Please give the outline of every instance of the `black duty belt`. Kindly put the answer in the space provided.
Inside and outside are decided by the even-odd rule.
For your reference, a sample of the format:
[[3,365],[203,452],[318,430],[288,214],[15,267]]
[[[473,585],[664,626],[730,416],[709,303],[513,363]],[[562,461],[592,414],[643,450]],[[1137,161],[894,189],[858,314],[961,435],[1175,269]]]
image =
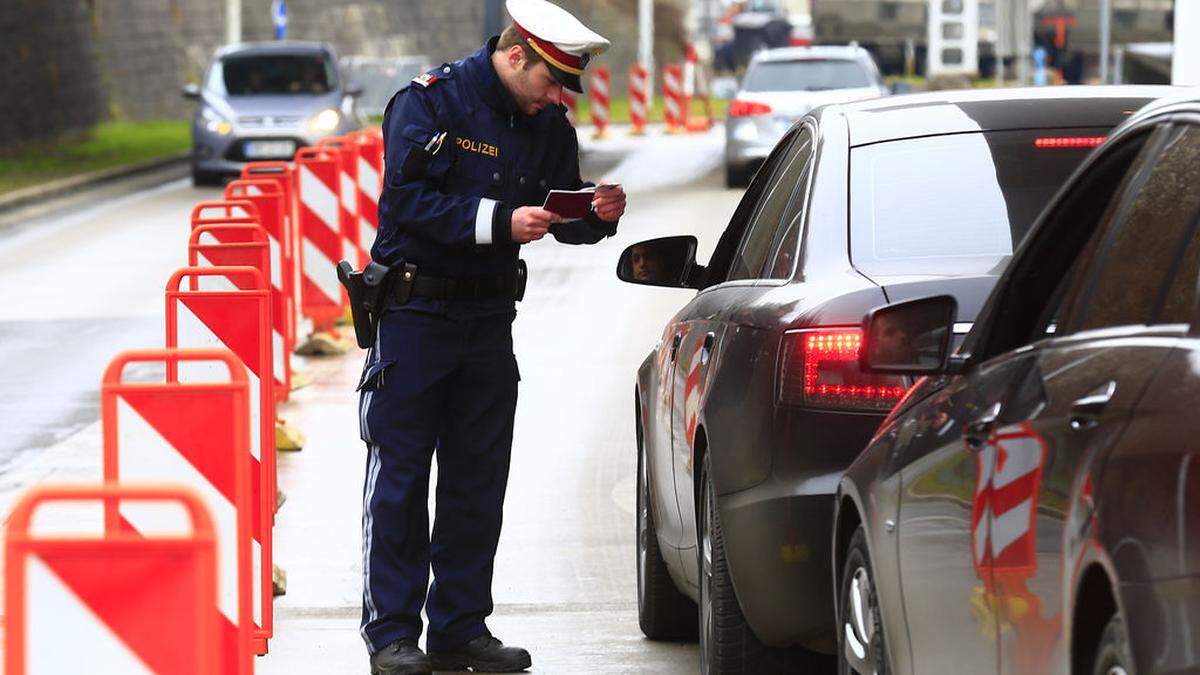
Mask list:
[[[519,261],[518,267],[509,273],[452,277],[436,277],[416,274],[408,293],[409,297],[415,297],[438,300],[521,300],[524,294],[527,273],[524,261]],[[399,278],[393,282],[393,291],[403,303],[407,299],[403,297],[403,281]]]

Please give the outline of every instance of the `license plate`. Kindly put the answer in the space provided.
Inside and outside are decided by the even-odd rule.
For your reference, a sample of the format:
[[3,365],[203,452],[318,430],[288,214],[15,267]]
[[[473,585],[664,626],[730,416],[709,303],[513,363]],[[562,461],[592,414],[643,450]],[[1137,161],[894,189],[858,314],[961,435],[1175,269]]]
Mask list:
[[244,155],[248,158],[278,158],[282,159],[291,158],[295,152],[295,145],[294,141],[288,140],[282,140],[278,141],[249,141],[244,144]]

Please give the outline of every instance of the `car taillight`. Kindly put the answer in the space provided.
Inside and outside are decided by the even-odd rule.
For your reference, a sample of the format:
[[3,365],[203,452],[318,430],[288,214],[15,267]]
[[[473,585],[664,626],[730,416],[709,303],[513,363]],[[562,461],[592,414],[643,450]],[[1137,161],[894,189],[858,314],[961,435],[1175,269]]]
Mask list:
[[734,99],[729,106],[727,114],[731,117],[747,117],[769,114],[773,111],[769,105],[759,102],[738,99]]
[[907,390],[903,377],[864,373],[858,366],[859,351],[862,345],[862,331],[857,328],[816,328],[785,333],[783,338],[779,396],[781,404],[797,406],[854,410],[888,411],[901,400]]
[[1107,140],[1107,136],[1082,136],[1080,137],[1041,137],[1035,138],[1034,142],[1035,148],[1090,148],[1099,146]]

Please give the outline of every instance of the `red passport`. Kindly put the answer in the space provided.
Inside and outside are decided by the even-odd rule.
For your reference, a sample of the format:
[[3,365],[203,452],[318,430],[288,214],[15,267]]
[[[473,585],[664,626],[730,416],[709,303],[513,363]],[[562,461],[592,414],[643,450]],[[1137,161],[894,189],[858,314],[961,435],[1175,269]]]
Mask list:
[[565,221],[583,219],[591,210],[591,205],[596,188],[586,188],[578,191],[551,190],[547,196],[542,208],[558,215]]

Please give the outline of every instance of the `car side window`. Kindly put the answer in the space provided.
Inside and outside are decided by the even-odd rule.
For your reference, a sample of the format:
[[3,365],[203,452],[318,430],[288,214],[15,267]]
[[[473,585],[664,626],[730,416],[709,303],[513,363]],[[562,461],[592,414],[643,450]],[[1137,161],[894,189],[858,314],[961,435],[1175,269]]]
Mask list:
[[815,160],[813,144],[803,151],[808,155],[803,169],[798,178],[796,190],[792,200],[792,204],[784,215],[783,224],[778,229],[765,266],[759,276],[768,279],[789,279],[793,273],[798,252],[798,243],[807,207],[809,183]]
[[794,136],[788,135],[773,150],[746,190],[727,226],[717,244],[706,268],[704,286],[706,288],[723,282],[731,278],[730,273],[743,236],[761,198],[771,183],[772,176],[781,161],[788,156],[786,150]]
[[761,202],[746,231],[729,275],[729,280],[758,278],[766,261],[772,243],[788,208],[800,177],[806,166],[811,155],[812,135],[805,127],[793,139],[781,164],[782,168],[776,172],[762,197]]
[[1200,207],[1200,129],[1189,125],[1169,129],[1161,150],[1143,175],[1128,183],[1117,209],[1114,226],[1106,232],[1092,265],[1085,273],[1089,280],[1060,325],[1073,332],[1125,325],[1151,324],[1155,310],[1164,302],[1163,292],[1186,251]]

